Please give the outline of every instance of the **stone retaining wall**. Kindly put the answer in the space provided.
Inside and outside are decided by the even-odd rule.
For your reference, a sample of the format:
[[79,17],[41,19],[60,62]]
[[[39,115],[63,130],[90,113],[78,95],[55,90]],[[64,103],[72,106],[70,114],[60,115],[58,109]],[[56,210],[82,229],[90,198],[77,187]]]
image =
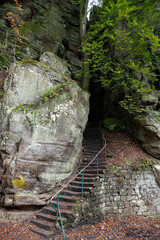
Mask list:
[[122,216],[135,215],[152,216],[156,216],[160,215],[160,189],[158,185],[153,170],[138,171],[134,171],[129,167],[117,168],[104,171],[104,175],[101,175],[97,181],[94,188],[91,190],[91,194],[89,198],[81,205],[82,209],[79,219],[80,221],[90,223],[94,217],[98,217],[102,218],[107,215],[112,216]]

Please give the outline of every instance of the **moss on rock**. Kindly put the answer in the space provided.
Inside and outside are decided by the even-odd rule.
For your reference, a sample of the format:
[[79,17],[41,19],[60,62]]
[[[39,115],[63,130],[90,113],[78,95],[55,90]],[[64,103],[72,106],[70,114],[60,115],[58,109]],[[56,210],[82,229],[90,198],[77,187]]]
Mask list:
[[124,132],[126,128],[124,124],[124,123],[118,121],[118,120],[111,118],[106,118],[104,121],[104,125],[106,129],[110,132],[114,132],[112,133],[119,132]]

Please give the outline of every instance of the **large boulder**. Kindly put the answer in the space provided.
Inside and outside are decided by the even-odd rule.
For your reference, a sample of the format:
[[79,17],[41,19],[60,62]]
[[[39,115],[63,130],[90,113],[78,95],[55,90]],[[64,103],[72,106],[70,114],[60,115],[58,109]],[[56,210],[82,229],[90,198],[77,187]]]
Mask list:
[[[10,68],[9,75],[5,83],[5,96],[3,100],[2,107],[1,147],[0,152],[2,157],[1,162],[3,170],[3,180],[2,185],[4,197],[3,202],[4,206],[9,207],[18,206],[27,206],[44,205],[57,184],[71,175],[81,156],[83,132],[87,123],[89,110],[89,94],[78,86],[76,82],[54,70],[57,66],[58,57],[55,60],[56,64],[49,67],[43,63],[31,60],[19,62],[12,64]],[[52,57],[50,64],[54,62]],[[58,63],[62,66],[62,60]],[[66,71],[66,63],[64,68]]]
[[[69,66],[70,66],[64,59],[60,59],[57,55],[52,52],[45,52],[45,54],[44,52],[40,58],[40,62],[41,62],[50,67],[54,70],[59,73],[61,73],[61,75],[65,75],[66,76],[71,77],[71,74],[69,70]],[[54,65],[55,69],[52,68]]]
[[150,111],[148,114],[139,119],[133,120],[133,121],[130,127],[131,131],[131,132],[134,136],[140,143],[143,149],[148,153],[154,157],[158,159],[160,159],[160,116],[159,112],[155,111]]
[[138,118],[130,120],[129,121],[128,129],[130,132],[134,137],[134,138],[138,140],[144,150],[152,156],[158,159],[160,159],[160,114],[159,109],[160,95],[159,91],[155,91],[154,93],[144,97],[143,96],[142,103],[147,112]]

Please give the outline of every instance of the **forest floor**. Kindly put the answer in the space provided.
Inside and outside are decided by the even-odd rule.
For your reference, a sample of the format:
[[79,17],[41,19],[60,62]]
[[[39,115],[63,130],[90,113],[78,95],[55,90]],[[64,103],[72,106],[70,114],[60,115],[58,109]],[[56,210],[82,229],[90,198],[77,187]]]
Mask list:
[[[139,216],[135,217],[110,217],[106,216],[105,220],[99,222],[95,222],[90,225],[82,225],[77,227],[77,228],[65,230],[66,240],[97,240],[97,239],[101,240],[105,239],[106,240],[136,240],[140,239],[145,240],[160,240],[160,219]],[[137,143],[135,143],[128,133],[117,133],[113,134],[106,131],[103,131],[107,141],[107,146],[109,149],[116,157],[109,160],[109,165],[122,165],[128,163],[133,163],[136,161],[152,158],[144,152]],[[43,240],[44,238],[34,233],[29,231],[29,220],[24,221],[9,221],[1,218],[0,223],[0,240],[31,240],[29,239],[38,240]],[[53,228],[55,233],[52,239],[59,240],[63,239],[62,233]]]
[[139,144],[133,140],[133,139],[127,132],[121,133],[110,133],[106,130],[103,130],[103,133],[105,137],[106,141],[107,148],[116,156],[116,158],[112,158],[107,161],[107,165],[127,165],[125,164],[131,165],[138,161],[142,161],[148,159],[153,160],[153,158],[149,155],[143,151]]
[[[105,220],[87,225],[82,225],[75,228],[65,230],[66,240],[141,240],[160,240],[160,219],[154,219],[147,217],[142,217],[106,217]],[[0,220],[0,239],[3,240],[43,240],[43,237],[34,233],[29,230],[29,221],[18,222],[14,221],[8,221]],[[59,240],[64,240],[62,233],[54,229],[53,230],[55,233],[53,238],[49,239]]]

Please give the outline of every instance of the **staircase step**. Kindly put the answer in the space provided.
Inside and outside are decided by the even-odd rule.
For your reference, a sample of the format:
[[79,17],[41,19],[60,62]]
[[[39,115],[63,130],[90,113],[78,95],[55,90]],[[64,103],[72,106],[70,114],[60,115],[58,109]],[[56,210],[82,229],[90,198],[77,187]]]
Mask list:
[[[73,185],[68,185],[68,189],[72,189],[70,190],[77,192],[75,191],[81,192],[82,186],[79,186],[75,185],[77,186]],[[83,186],[83,191],[88,191],[89,192],[91,187],[89,187]]]
[[[87,151],[89,152],[84,152],[84,156],[88,157],[89,156],[94,156],[95,157],[98,153],[100,151]],[[102,150],[99,154],[98,156],[100,157],[104,157],[105,155],[105,151]]]
[[[77,206],[76,202],[80,199],[76,199],[78,200],[75,202],[71,202],[59,201],[60,209],[70,209],[74,206]],[[52,203],[57,209],[57,201],[52,201]]]
[[31,223],[35,225],[40,228],[44,229],[45,230],[51,231],[53,227],[55,224],[52,223],[41,219],[33,219],[35,220],[31,220]]
[[[79,170],[83,170],[84,172],[88,172],[90,170],[92,171],[92,170],[95,170],[95,172],[97,172],[97,167],[95,166],[92,167],[91,165],[90,167],[84,169],[84,167],[81,168]],[[98,169],[102,170],[102,169],[105,170],[106,169],[106,165],[99,165],[99,168]],[[84,170],[83,169],[84,169]]]
[[[93,160],[94,161],[96,161],[97,157],[96,155],[91,155],[93,154],[89,155],[86,155],[86,153],[83,157],[83,162],[86,161],[89,163],[90,162]],[[103,153],[102,155],[98,155],[98,159],[102,161],[103,160],[105,160],[105,154]],[[106,155],[106,157],[110,157],[108,156]]]
[[91,151],[92,153],[93,150],[97,150],[97,151],[101,150],[103,146],[102,146],[98,144],[94,144],[92,145],[87,145],[83,146],[83,150]]
[[[56,216],[56,213],[54,209],[50,207],[44,207],[42,210],[42,212],[50,215]],[[68,218],[68,215],[72,215],[72,210],[64,209],[60,209],[60,210],[62,217]]]
[[[85,170],[90,169],[97,169],[97,163],[92,163],[94,164],[90,164]],[[101,169],[106,168],[106,163],[100,163],[102,162],[98,163],[98,167]],[[86,164],[82,164],[80,168],[78,169],[80,170],[84,169],[87,165]]]
[[[84,176],[84,181],[86,181],[86,182],[91,182],[91,183],[94,183],[96,181],[97,174],[96,177],[93,177],[93,178],[92,177],[90,178],[90,177],[86,177]],[[82,176],[78,177],[75,178],[75,181],[82,182]],[[85,174],[84,174],[85,175]]]
[[94,146],[92,147],[96,146],[100,146],[100,148],[101,148],[103,144],[102,143],[101,141],[94,140],[90,138],[91,139],[85,139],[87,140],[83,142],[83,146],[85,147],[86,146],[91,147]]
[[[93,163],[91,164],[86,168],[89,169],[97,169],[97,163]],[[106,163],[103,162],[102,164],[102,162],[98,162],[99,169],[100,167],[101,169],[106,167]],[[87,165],[86,164],[82,164],[80,168],[78,169],[80,170],[86,167]]]
[[[89,174],[96,174],[97,173],[97,169],[87,169],[89,168],[85,169],[84,173]],[[98,172],[102,174],[105,169],[106,168],[101,168],[103,169],[99,169]]]
[[[97,173],[87,173],[85,170],[84,172],[84,178],[88,178],[93,179],[97,177]],[[81,176],[82,176],[82,175],[81,174]]]
[[[93,182],[87,182],[85,178],[84,177],[83,185],[86,187],[92,187],[93,186]],[[73,181],[69,184],[76,186],[82,186],[82,182],[79,181]],[[81,180],[82,181],[82,177]]]
[[59,195],[59,200],[62,201],[67,202],[65,203],[73,202],[71,203],[76,203],[77,200],[79,200],[79,196],[72,195],[74,196],[70,195],[61,195],[64,193],[61,193],[60,197]]
[[[56,215],[52,215],[44,213],[40,213],[36,215],[37,219],[43,220],[46,221],[51,222],[55,224],[56,222]],[[64,224],[67,222],[67,219],[63,217],[62,216],[62,220]],[[60,221],[60,217],[58,217],[58,221]]]
[[[83,159],[82,165],[85,167],[92,161],[84,160]],[[102,161],[100,158],[98,162],[99,164],[103,164],[106,165],[107,161],[106,159],[106,161]],[[95,166],[96,165],[97,167],[97,161],[95,160],[88,166]],[[92,160],[92,159],[91,158],[91,160]],[[80,167],[81,169],[81,166]]]
[[41,236],[42,236],[47,239],[49,240],[51,238],[52,239],[55,234],[53,229],[53,231],[48,231],[41,228],[35,226],[31,226],[30,229],[31,231],[35,233],[40,235]]
[[[83,197],[88,197],[91,189],[97,181],[97,159],[95,158],[96,154],[103,148],[102,142],[99,137],[99,128],[92,126],[86,130],[84,135],[85,139],[83,142],[83,161],[80,166],[78,170],[79,171],[86,167],[90,161],[94,159],[94,160],[84,171],[83,193]],[[59,202],[62,219],[63,223],[66,224],[68,220],[68,222],[73,222],[74,214],[74,207],[79,206],[79,202],[81,201],[82,187],[82,173],[76,177],[71,183],[69,183],[67,187],[60,192],[59,198]],[[50,205],[42,208],[41,212],[36,215],[36,219],[32,220],[31,231],[35,232],[49,240],[50,238],[54,240],[54,231],[56,230],[55,226],[56,222],[56,212],[54,208]],[[106,167],[105,152],[104,149],[98,156],[99,164],[98,162],[99,168],[99,174],[102,174]],[[56,199],[52,199],[52,203],[57,209],[57,203]],[[58,222],[60,219],[58,216]],[[106,155],[109,157],[109,154]]]
[[[95,154],[95,155],[103,148],[99,147],[101,148],[97,148],[95,149],[94,147],[89,149],[84,149],[84,154]],[[102,149],[102,151],[103,151],[103,150]]]
[[[84,153],[83,157],[84,155],[84,158],[86,158],[90,160],[92,160],[94,158],[95,158],[96,160],[97,156],[98,155],[89,153]],[[102,151],[98,156],[98,158],[105,160],[105,152]],[[108,154],[106,154],[106,158],[107,156],[110,157],[110,155]],[[91,159],[89,158],[93,158]],[[97,151],[97,153],[98,153],[98,152]]]
[[[94,161],[93,158],[86,158],[86,157],[84,159],[82,163],[84,165],[86,166],[90,163],[91,166],[92,164],[97,164],[97,161],[96,158],[94,158]],[[103,158],[99,158],[99,163],[103,162],[102,163],[106,163],[107,160],[104,159],[104,157]],[[90,163],[92,161],[92,163]],[[93,161],[92,160],[93,160]],[[81,166],[80,166],[81,167]]]
[[[84,159],[80,167],[83,165],[83,166],[87,166],[91,161],[93,159],[90,159],[90,161],[86,159]],[[99,159],[98,163],[101,164],[106,164],[106,160],[103,159],[105,158],[101,159],[99,157]],[[95,158],[93,161],[89,166],[97,165],[97,161]]]
[[[81,191],[80,190],[76,191],[66,190],[64,192],[64,189],[62,193],[61,191],[61,194],[59,198],[61,198],[61,195],[66,195],[72,197],[70,198],[74,197],[73,198],[75,197],[80,197],[81,195]],[[88,195],[88,191],[84,191],[83,193],[84,197],[87,197]],[[76,198],[78,199],[80,198]]]

